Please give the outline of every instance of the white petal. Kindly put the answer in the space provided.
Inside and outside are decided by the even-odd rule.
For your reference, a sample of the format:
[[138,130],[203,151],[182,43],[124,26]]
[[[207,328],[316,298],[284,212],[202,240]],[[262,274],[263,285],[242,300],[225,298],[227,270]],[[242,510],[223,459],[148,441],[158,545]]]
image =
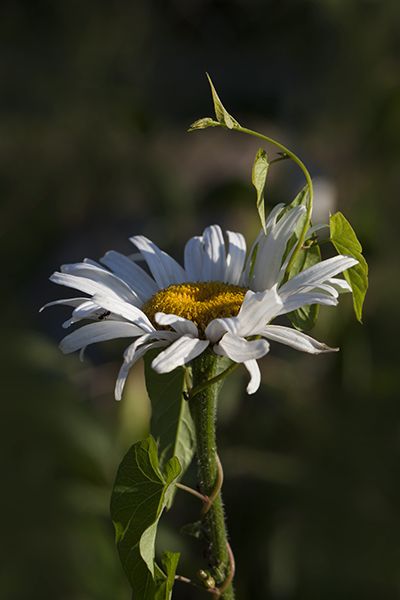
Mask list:
[[239,326],[239,322],[236,316],[231,318],[223,318],[215,319],[209,323],[205,330],[205,334],[207,339],[214,343],[221,339],[221,338],[226,332],[237,333]]
[[279,283],[282,275],[281,270],[284,255],[287,247],[287,243],[293,234],[302,216],[306,210],[304,206],[297,206],[286,213],[277,224],[270,228],[267,236],[262,235],[259,242],[255,264],[251,279],[249,285],[252,290],[259,291],[271,288],[275,283]]
[[90,344],[107,340],[118,338],[131,337],[135,337],[143,333],[142,329],[131,323],[112,321],[103,321],[83,326],[67,336],[60,342],[60,349],[66,354],[73,352]]
[[182,335],[188,334],[194,337],[198,337],[198,330],[196,325],[191,321],[182,317],[172,314],[167,314],[159,312],[155,314],[155,319],[157,323],[163,326],[170,326],[174,328],[176,332]]
[[239,284],[240,278],[241,277],[244,265],[246,253],[246,243],[242,234],[234,232],[226,231],[229,242],[228,254],[226,260],[225,273],[223,279],[224,282],[236,285]]
[[186,274],[183,268],[171,257],[166,253],[162,251],[152,242],[144,236],[133,236],[130,240],[138,248],[145,259],[155,280],[160,288],[165,288],[173,284],[179,284],[186,281]]
[[222,281],[224,276],[226,260],[225,245],[221,228],[217,224],[206,228],[203,234],[204,254],[202,280],[205,281]]
[[237,317],[239,323],[238,334],[243,337],[247,337],[252,335],[259,334],[261,329],[272,319],[278,315],[284,304],[276,291],[276,285],[273,288],[264,292],[257,292],[248,291],[245,296],[244,300]]
[[253,292],[249,290],[246,294],[244,300],[237,317],[214,319],[207,327],[205,331],[206,336],[210,341],[215,342],[219,340],[226,332],[237,334],[241,337],[246,337],[259,334],[265,325],[272,319],[278,315],[283,308],[283,303],[274,286],[271,290],[267,290],[264,292]]
[[314,287],[320,283],[323,283],[329,279],[358,263],[358,261],[352,257],[349,256],[339,255],[323,261],[304,270],[294,276],[290,279],[280,288],[280,292],[294,290],[300,287],[305,286],[310,288]]
[[209,344],[209,340],[201,340],[187,336],[182,336],[177,340],[163,352],[158,355],[152,362],[152,368],[158,373],[166,373],[171,371],[177,367],[186,364],[201,354],[206,349]]
[[184,252],[184,263],[188,281],[196,282],[202,279],[204,251],[203,250],[203,237],[198,236],[196,237],[192,237],[186,244]]
[[100,261],[125,282],[135,291],[143,303],[149,298],[157,293],[159,288],[155,281],[141,268],[126,256],[114,251],[108,251]]
[[255,393],[258,389],[260,385],[261,381],[261,375],[260,370],[256,361],[257,360],[252,360],[244,362],[244,364],[250,375],[250,380],[246,390],[249,395]]
[[124,318],[132,322],[136,325],[140,327],[143,331],[150,332],[154,331],[154,328],[146,315],[137,307],[131,304],[112,297],[100,294],[95,294],[93,297],[93,301],[103,308]]
[[223,337],[217,346],[214,347],[214,352],[219,355],[227,356],[235,362],[245,362],[249,360],[258,359],[268,353],[269,349],[269,344],[266,340],[260,339],[252,341],[248,341],[243,338],[228,332]]
[[307,305],[318,304],[335,306],[339,303],[335,298],[323,293],[311,292],[313,293],[295,292],[289,293],[280,293],[280,296],[283,302],[283,306],[278,315],[282,315]]
[[340,348],[331,348],[325,344],[320,342],[301,332],[287,327],[274,325],[269,325],[263,329],[262,335],[267,338],[295,348],[297,350],[313,354],[318,354],[326,352],[331,352],[338,351]]
[[328,279],[325,283],[327,283],[334,287],[339,293],[353,292],[351,287],[345,279],[337,278],[330,278],[332,279]]
[[147,351],[153,348],[161,347],[165,347],[168,342],[162,341],[158,341],[145,345],[135,352],[129,362],[124,362],[119,372],[116,383],[115,388],[115,400],[121,400],[122,395],[126,380],[130,370],[135,363],[143,356],[145,355]]
[[74,310],[71,318],[62,324],[63,328],[67,328],[73,324],[81,320],[86,319],[93,319],[98,320],[102,313],[104,314],[104,310],[97,304],[90,300],[86,300],[88,301],[82,303],[76,308]]
[[162,341],[164,345],[168,345],[174,342],[179,336],[176,332],[164,331],[159,331],[148,333],[143,335],[134,342],[127,347],[124,353],[124,358],[125,362],[129,363],[133,358],[140,346],[146,345],[154,340],[158,341]]
[[[70,273],[58,272],[53,273],[50,280],[58,284],[77,289],[91,295],[98,293],[110,295],[132,303],[136,305],[142,305],[135,293],[129,288],[127,284],[111,273],[108,273],[108,276],[104,276],[105,270],[98,279],[94,279],[83,276],[78,276]],[[98,273],[101,272],[99,268]]]
[[45,308],[56,305],[60,304],[61,305],[65,305],[73,307],[77,307],[88,300],[87,296],[82,298],[78,298],[62,299],[54,301],[47,303],[39,309],[39,312],[42,312]]

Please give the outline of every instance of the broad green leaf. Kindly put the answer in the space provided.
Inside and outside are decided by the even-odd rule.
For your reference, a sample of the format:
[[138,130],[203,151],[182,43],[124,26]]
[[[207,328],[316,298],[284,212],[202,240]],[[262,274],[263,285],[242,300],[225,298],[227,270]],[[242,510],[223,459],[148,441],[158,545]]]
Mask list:
[[[319,305],[314,304],[302,307],[287,314],[293,325],[298,330],[303,331],[312,329],[315,325],[319,310]],[[321,261],[321,256],[319,246],[315,246],[302,249],[297,256],[290,272],[289,278]],[[307,206],[309,198],[309,187],[307,183],[290,205],[284,208],[280,214],[278,220],[286,213],[294,207],[300,205]],[[308,216],[305,213],[300,220],[293,235],[289,241],[286,250],[285,257],[298,242],[304,228]],[[312,227],[311,221],[307,225],[307,227]]]
[[212,118],[206,117],[207,118],[202,118],[198,120],[191,124],[188,130],[189,131],[193,131],[199,129],[204,129],[209,127],[213,127],[220,126],[219,122],[213,120]]
[[[186,471],[192,460],[196,448],[195,427],[189,409],[188,403],[183,396],[185,388],[185,367],[180,367],[169,373],[158,375],[151,367],[151,362],[161,350],[153,350],[146,353],[144,358],[146,386],[152,408],[152,415],[150,425],[150,431],[157,443],[159,460],[161,469],[173,456],[177,457],[181,466],[180,479]],[[174,493],[171,493],[170,502],[172,504]]]
[[209,81],[211,88],[213,99],[216,117],[219,123],[225,125],[229,129],[233,129],[237,126],[240,126],[238,122],[227,112],[222,103],[214,87],[210,77],[207,72],[207,77]]
[[353,292],[353,303],[356,317],[361,323],[362,310],[363,304],[368,286],[368,266],[364,258],[361,253],[363,248],[358,240],[354,231],[342,213],[338,212],[330,217],[330,238],[338,253],[342,255],[350,255],[357,259],[359,263],[344,272],[345,278],[351,287]]
[[156,590],[154,556],[154,548],[157,525],[162,512],[169,500],[176,479],[181,471],[178,459],[174,457],[164,466],[164,477],[159,468],[156,441],[150,437],[133,445],[124,458],[118,470],[111,500],[111,515],[115,527],[117,548],[121,562],[132,588],[135,600],[154,600]]
[[176,570],[180,555],[179,553],[172,553],[164,550],[162,558],[162,564],[166,573],[162,581],[157,581],[157,587],[155,595],[154,600],[170,600],[172,594],[172,590],[175,580],[175,576]]
[[269,165],[266,152],[261,147],[257,152],[253,166],[252,173],[252,182],[256,189],[257,193],[257,208],[264,231],[266,234],[265,223],[265,216],[264,193],[265,184]]

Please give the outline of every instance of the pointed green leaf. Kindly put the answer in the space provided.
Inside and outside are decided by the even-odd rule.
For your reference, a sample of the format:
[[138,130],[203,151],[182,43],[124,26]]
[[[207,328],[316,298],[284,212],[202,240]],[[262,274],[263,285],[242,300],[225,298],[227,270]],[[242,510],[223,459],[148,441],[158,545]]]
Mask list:
[[330,217],[331,240],[339,254],[344,255],[350,255],[357,259],[359,263],[344,272],[345,278],[351,287],[353,292],[353,303],[356,317],[361,323],[362,310],[363,304],[368,286],[368,266],[364,258],[361,253],[363,248],[358,240],[354,231],[342,213],[338,212]]
[[133,590],[135,600],[153,600],[156,591],[154,557],[154,547],[157,525],[162,512],[169,500],[174,483],[180,472],[179,461],[174,457],[164,467],[164,477],[159,468],[157,453],[157,446],[153,438],[150,437],[133,445],[124,458],[118,470],[111,500],[111,515],[115,526],[117,548],[122,565]]
[[257,152],[253,166],[252,173],[252,182],[256,189],[257,193],[257,208],[264,231],[266,234],[265,223],[265,216],[264,193],[265,184],[269,165],[266,152],[261,147]]
[[[188,402],[184,399],[185,381],[186,372],[184,367],[180,367],[169,373],[158,375],[151,367],[151,362],[161,350],[153,350],[146,353],[144,358],[146,386],[152,408],[152,415],[150,425],[150,431],[157,443],[159,460],[161,469],[174,455],[178,458],[181,468],[180,480],[192,461],[196,447],[195,428],[189,409]],[[169,508],[172,503],[175,491],[171,493]]]
[[172,594],[172,590],[175,580],[175,576],[176,570],[180,555],[180,553],[172,553],[164,550],[162,558],[162,564],[166,573],[166,577],[164,574],[164,579],[157,583],[157,587],[154,600],[170,600]]
[[[319,305],[308,305],[300,308],[287,314],[294,327],[300,331],[311,330],[315,325],[319,310]],[[321,257],[320,250],[318,246],[308,247],[301,250],[297,256],[290,272],[289,278],[321,261]],[[284,208],[280,214],[278,220],[286,213],[293,208],[300,205],[307,206],[309,199],[309,187],[307,183],[296,197],[291,204]],[[300,220],[293,235],[289,241],[286,251],[285,258],[292,248],[298,243],[306,222],[307,217],[306,212]],[[308,227],[313,226],[309,220]]]
[[240,127],[238,122],[227,112],[222,103],[214,87],[210,77],[207,72],[206,74],[210,84],[213,98],[214,105],[216,117],[219,123],[225,125],[229,129],[234,129],[236,125]]
[[191,124],[188,130],[189,131],[191,131],[199,129],[204,129],[210,127],[215,127],[220,125],[220,123],[212,119],[213,118],[205,117],[207,118],[202,118],[198,120]]

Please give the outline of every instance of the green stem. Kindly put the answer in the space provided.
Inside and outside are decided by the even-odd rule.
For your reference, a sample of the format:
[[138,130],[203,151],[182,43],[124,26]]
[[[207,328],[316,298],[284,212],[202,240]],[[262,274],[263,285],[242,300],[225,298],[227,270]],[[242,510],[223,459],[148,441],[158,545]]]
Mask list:
[[[201,493],[210,498],[218,485],[218,481],[220,478],[216,448],[216,438],[215,427],[218,395],[223,381],[218,381],[212,385],[203,388],[193,397],[189,397],[189,405],[196,429],[197,453]],[[211,505],[208,505],[208,510],[202,514],[202,519],[209,535],[209,561],[216,570],[215,578],[218,584],[222,585],[223,591],[220,597],[226,600],[234,600],[233,588],[229,578],[232,565],[232,559],[227,540],[227,533],[221,494],[220,490]],[[219,357],[205,353],[192,362],[192,376],[194,389],[202,385],[216,377]],[[228,586],[224,585],[228,579]],[[223,575],[218,578],[218,573]]]
[[[302,247],[305,239],[312,213],[314,196],[313,191],[313,186],[311,177],[303,162],[291,151],[275,140],[264,135],[249,129],[241,127],[240,125],[236,125],[233,129],[259,138],[277,147],[281,150],[302,169],[307,181],[309,189],[309,200],[307,208],[307,216],[302,233],[298,241],[297,246],[288,264],[284,281],[287,280],[288,276],[296,258]],[[220,124],[225,128],[227,126]]]

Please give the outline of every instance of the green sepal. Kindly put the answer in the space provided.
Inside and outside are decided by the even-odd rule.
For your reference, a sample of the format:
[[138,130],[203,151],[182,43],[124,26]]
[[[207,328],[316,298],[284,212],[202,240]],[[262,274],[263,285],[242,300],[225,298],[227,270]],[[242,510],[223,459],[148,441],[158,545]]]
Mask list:
[[266,153],[264,149],[260,148],[257,152],[253,166],[252,173],[252,182],[257,192],[257,208],[264,233],[266,233],[265,220],[264,189],[269,166]]
[[[300,331],[311,330],[315,325],[318,316],[319,308],[319,304],[314,304],[302,307],[287,314],[294,327]],[[297,255],[289,274],[289,278],[321,261],[321,254],[318,246],[307,246],[301,249]],[[305,227],[309,228],[313,225],[310,220],[306,225],[307,217],[305,212],[299,222],[293,235],[289,241],[284,258],[298,242]],[[300,205],[307,206],[309,199],[309,187],[307,183],[296,197],[291,204],[284,208],[280,214],[278,220],[286,213],[293,208]]]
[[361,254],[362,250],[361,244],[358,240],[354,231],[342,213],[338,212],[330,217],[330,239],[339,254],[344,255],[350,255],[359,261],[358,264],[345,271],[344,274],[346,280],[352,288],[353,296],[353,304],[356,318],[361,322],[363,304],[368,286],[368,266],[366,260]]
[[166,464],[162,473],[159,467],[156,441],[150,437],[133,445],[125,456],[118,470],[114,487],[111,498],[111,515],[116,531],[116,545],[122,565],[132,588],[135,600],[155,600],[155,595],[157,588],[155,579],[160,570],[155,568],[154,556],[155,552],[155,540],[158,522],[163,510],[167,505],[176,480],[181,470],[178,459],[174,457]]
[[220,123],[216,121],[209,117],[205,117],[195,121],[195,122],[191,124],[188,130],[189,131],[193,131],[199,129],[204,129],[209,127],[213,127],[220,126]]
[[229,129],[233,129],[236,127],[240,127],[239,123],[227,112],[222,103],[215,89],[211,80],[210,76],[206,73],[208,79],[211,87],[212,94],[214,105],[215,112],[217,120],[220,124],[225,125]]
[[[174,456],[178,458],[181,468],[179,480],[183,477],[193,458],[196,448],[196,440],[194,423],[190,413],[188,403],[184,398],[186,371],[185,367],[179,367],[169,373],[163,374],[157,374],[151,367],[151,363],[161,350],[149,350],[144,357],[146,388],[151,402],[152,410],[150,425],[150,432],[157,444],[160,469]],[[168,509],[172,504],[176,489],[176,487],[169,498]]]
[[163,573],[161,569],[160,570],[157,564],[156,569],[156,590],[154,600],[170,600],[172,595],[172,590],[175,580],[175,574],[180,555],[180,553],[172,553],[168,551],[164,551],[162,557],[162,564],[166,574]]

